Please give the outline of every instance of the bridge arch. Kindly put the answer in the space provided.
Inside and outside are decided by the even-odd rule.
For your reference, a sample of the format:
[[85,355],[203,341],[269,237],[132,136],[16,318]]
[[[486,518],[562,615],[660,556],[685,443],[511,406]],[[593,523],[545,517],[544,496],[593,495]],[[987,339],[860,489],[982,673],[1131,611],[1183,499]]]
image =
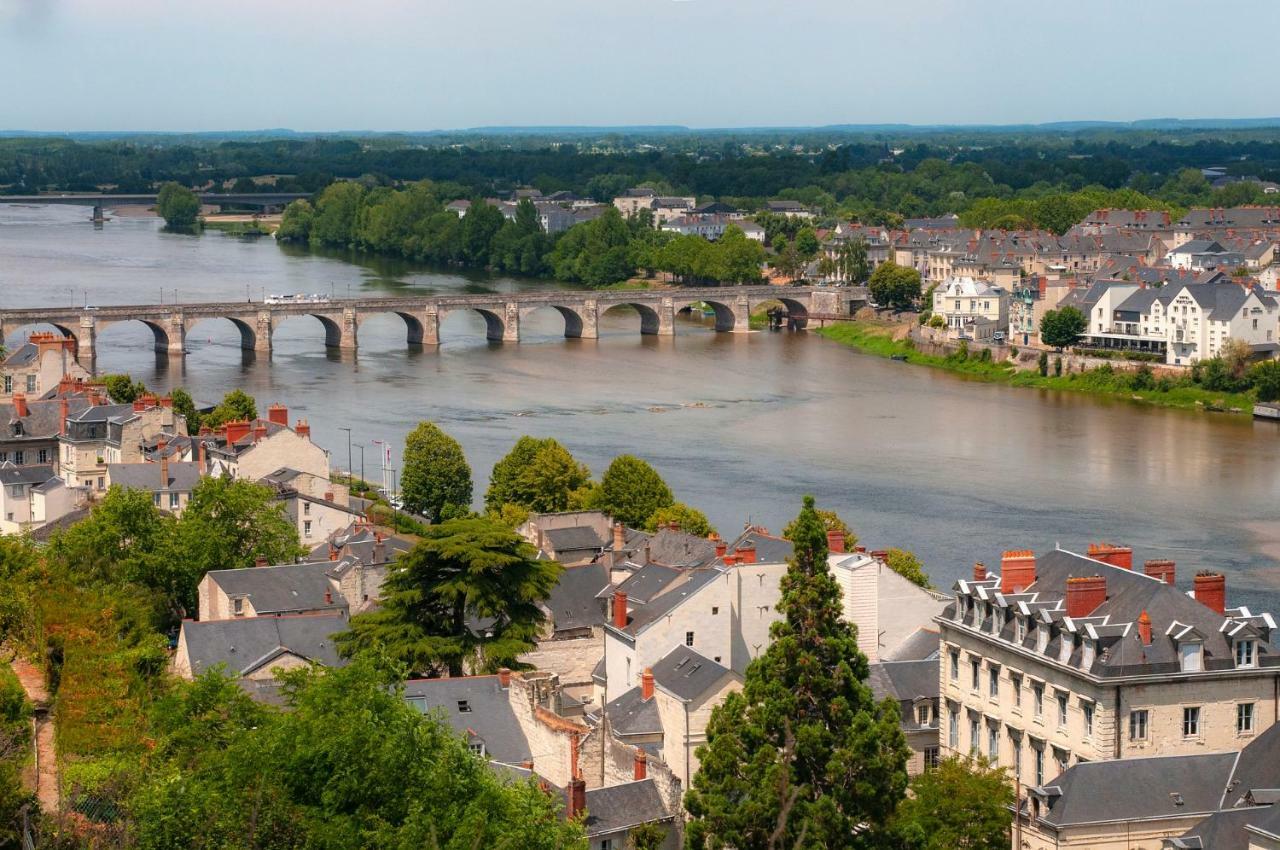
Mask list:
[[140,317],[136,318],[108,319],[106,320],[100,319],[95,322],[95,336],[99,336],[107,329],[113,326],[140,322],[152,332],[155,351],[166,353],[170,351],[171,338],[168,330],[161,323]]
[[691,301],[677,302],[673,305],[677,314],[688,310],[692,311],[697,305],[706,304],[712,308],[715,320],[714,329],[718,332],[730,332],[735,330],[737,320],[733,308],[729,305],[720,301],[705,298]]
[[408,345],[422,345],[430,335],[422,316],[415,315],[411,311],[393,309],[389,308],[385,310],[364,310],[358,313],[356,317],[357,328],[363,329],[364,325],[370,320],[378,321],[380,317],[397,317],[404,322],[406,333],[406,340]]
[[496,311],[480,307],[460,306],[448,309],[441,309],[439,313],[439,320],[442,327],[447,317],[460,313],[474,313],[480,315],[485,323],[485,335],[487,340],[493,342],[503,342],[506,329],[506,324],[503,317]]
[[340,321],[332,316],[317,312],[315,313],[290,313],[277,316],[273,322],[273,334],[283,325],[292,320],[308,317],[313,318],[321,324],[325,335],[325,346],[331,348],[340,348],[342,344],[342,327]]
[[69,325],[52,322],[36,322],[24,324],[11,322],[0,325],[0,345],[4,346],[10,354],[27,341],[32,333],[47,332],[51,328],[65,338],[78,341],[78,335]]
[[202,323],[211,321],[216,322],[224,320],[230,322],[239,334],[241,348],[247,350],[257,350],[257,331],[254,325],[244,319],[232,317],[200,317],[186,320],[186,334],[192,334],[197,326]]
[[658,311],[652,306],[636,302],[622,302],[611,304],[602,312],[607,313],[621,307],[628,307],[633,309],[639,314],[641,323],[641,333],[645,335],[658,335],[661,330],[661,320]]
[[584,328],[586,324],[586,319],[580,309],[572,306],[556,304],[536,304],[520,309],[519,315],[522,325],[529,316],[541,310],[547,309],[553,310],[560,314],[564,322],[564,337],[569,338],[581,338],[584,334]]
[[807,325],[810,313],[808,304],[803,300],[783,295],[771,297],[751,299],[750,306],[753,311],[762,305],[776,302],[781,303],[787,312],[789,325],[793,329],[804,329]]

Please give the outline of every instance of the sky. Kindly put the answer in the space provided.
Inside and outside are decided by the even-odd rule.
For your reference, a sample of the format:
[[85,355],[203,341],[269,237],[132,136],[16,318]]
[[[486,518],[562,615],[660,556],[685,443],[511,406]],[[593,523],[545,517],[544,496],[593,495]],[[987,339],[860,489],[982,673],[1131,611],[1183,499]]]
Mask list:
[[1280,115],[1279,61],[1270,43],[1280,24],[1278,0],[921,0],[286,0],[0,0],[0,129],[189,131],[276,128],[303,130],[430,130],[502,125],[574,125],[799,126],[856,123],[962,124]]

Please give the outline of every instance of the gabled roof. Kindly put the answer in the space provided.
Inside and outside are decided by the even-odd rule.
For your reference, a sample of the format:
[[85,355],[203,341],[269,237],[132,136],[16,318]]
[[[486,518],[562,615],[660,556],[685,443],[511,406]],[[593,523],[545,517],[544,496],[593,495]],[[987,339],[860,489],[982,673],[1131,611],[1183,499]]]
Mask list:
[[502,687],[497,676],[472,676],[441,679],[423,679],[406,681],[404,688],[404,698],[424,713],[434,712],[470,741],[477,738],[483,741],[488,758],[514,765],[533,758],[530,745],[522,730],[511,706],[508,691]]
[[0,463],[0,484],[7,486],[23,484],[28,485],[37,485],[42,484],[55,477],[53,465],[42,465],[18,466],[6,460],[4,463]]
[[161,478],[161,464],[150,462],[108,464],[108,475],[112,485],[152,492],[166,490],[176,492],[191,492],[201,480],[201,468],[197,462],[171,462],[167,464],[168,480],[164,483]]
[[940,640],[940,634],[938,630],[929,628],[920,628],[904,639],[900,645],[882,656],[882,661],[917,661],[935,659],[939,656]]
[[935,699],[940,695],[939,672],[939,662],[937,657],[929,660],[915,661],[879,662],[871,665],[873,671],[871,683],[874,692],[878,687],[877,698],[891,697],[903,702],[909,702],[919,699]]
[[572,527],[545,530],[542,535],[544,540],[550,544],[551,549],[558,553],[589,550],[600,550],[604,548],[605,543],[595,529],[589,526],[574,526]]
[[641,688],[637,686],[626,691],[604,707],[604,712],[613,730],[622,736],[659,734],[663,731],[655,699],[643,700]]
[[672,584],[670,588],[654,599],[644,604],[636,606],[630,613],[628,624],[623,630],[609,624],[609,629],[631,635],[637,635],[649,625],[664,616],[701,589],[723,575],[722,569],[700,568],[682,571],[681,576],[682,580]]
[[692,702],[712,691],[721,684],[726,676],[735,675],[729,669],[686,646],[678,646],[651,666],[655,683],[684,702]]
[[284,652],[327,666],[341,666],[346,663],[337,654],[331,637],[346,628],[346,619],[339,613],[310,615],[254,617],[202,622],[184,621],[181,628],[193,675],[197,676],[222,664],[232,676],[242,676],[264,667]]
[[672,819],[673,814],[668,812],[653,780],[647,779],[623,784],[586,790],[586,806],[587,814],[584,824],[588,837],[603,836],[642,824]]
[[[333,588],[327,573],[337,564],[326,560],[319,562],[211,571],[206,576],[231,598],[243,597],[249,600],[255,612],[259,615],[325,610],[344,610],[347,606],[347,600]],[[326,592],[330,598],[326,603]]]
[[654,563],[645,565],[618,584],[617,589],[627,594],[629,602],[646,603],[660,595],[665,588],[681,576],[682,571],[676,568]]
[[589,564],[584,566],[570,567],[562,570],[557,585],[552,590],[545,605],[551,616],[554,629],[560,631],[603,625],[605,617],[605,604],[598,596],[610,585],[609,572],[604,564]]

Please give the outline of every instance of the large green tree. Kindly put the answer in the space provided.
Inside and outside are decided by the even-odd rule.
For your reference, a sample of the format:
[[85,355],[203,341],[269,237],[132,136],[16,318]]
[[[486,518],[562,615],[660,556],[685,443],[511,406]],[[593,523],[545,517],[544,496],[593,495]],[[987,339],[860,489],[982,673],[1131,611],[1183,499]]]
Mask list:
[[452,519],[427,528],[421,541],[392,565],[382,586],[382,599],[378,610],[352,617],[349,630],[336,638],[340,651],[348,657],[362,650],[380,650],[418,674],[446,673],[452,677],[475,671],[517,666],[517,657],[532,648],[545,619],[540,605],[558,582],[561,567],[553,561],[537,559],[537,551],[508,526],[488,518]]
[[219,404],[211,411],[200,419],[200,425],[216,428],[230,421],[241,420],[252,421],[258,417],[255,398],[239,389],[227,393]]
[[924,570],[922,563],[915,554],[909,551],[897,548],[890,548],[886,556],[886,563],[892,570],[913,583],[928,590],[932,587],[930,578]]
[[406,508],[425,517],[432,523],[467,513],[472,498],[472,484],[471,471],[460,444],[432,422],[422,422],[406,436],[401,479],[401,491]]
[[[846,550],[851,551],[856,545],[859,538],[842,518],[834,510],[816,509],[816,513],[823,524],[825,531],[837,531],[843,533]],[[782,534],[784,538],[791,540],[798,529],[798,518],[785,525]]]
[[902,798],[907,785],[906,762],[909,754],[894,701],[876,703],[866,682],[869,663],[857,648],[856,629],[842,618],[839,587],[827,568],[826,530],[811,497],[806,497],[792,534],[794,554],[784,579],[778,610],[784,617],[772,626],[770,647],[747,667],[743,689],[714,709],[707,730],[707,742],[697,750],[701,766],[684,801],[691,817],[685,837],[688,848],[836,848],[881,846],[876,839]]
[[1073,306],[1066,306],[1047,311],[1040,319],[1039,333],[1042,343],[1059,350],[1074,345],[1088,327],[1088,320],[1080,310]]
[[114,402],[120,404],[130,404],[147,392],[147,387],[140,381],[134,381],[129,374],[125,373],[105,374],[102,379],[110,399]]
[[268,848],[275,850],[338,850],[342,848],[527,848],[531,850],[587,850],[581,824],[558,817],[563,802],[529,782],[506,781],[470,752],[463,738],[436,717],[421,713],[404,701],[397,674],[363,658],[342,669],[292,671],[284,676],[285,710],[258,709],[232,684],[214,681],[175,684],[176,697],[165,701],[158,740],[135,792],[126,800],[131,835],[138,850]]
[[882,307],[889,307],[900,310],[910,308],[921,293],[921,276],[918,270],[907,266],[900,266],[892,262],[886,262],[881,264],[872,272],[868,281],[868,289],[872,299]]
[[499,512],[504,505],[515,505],[532,512],[555,512],[568,510],[573,494],[589,482],[590,474],[586,466],[580,463],[556,440],[522,436],[507,455],[495,463],[485,495],[485,504],[488,509]]
[[1009,846],[1010,812],[1014,797],[1007,772],[982,762],[953,757],[944,760],[936,767],[916,777],[910,784],[911,794],[900,803],[891,825],[891,838],[882,845],[897,850],[1004,850]]
[[614,459],[602,477],[599,490],[594,495],[594,506],[610,515],[613,519],[632,527],[642,527],[657,510],[672,506],[675,500],[669,487],[653,467],[646,462],[632,455],[623,455]]
[[200,201],[196,194],[190,189],[175,182],[167,182],[160,187],[157,197],[156,211],[165,221],[167,227],[174,229],[190,229],[195,225],[200,209]]
[[673,504],[657,509],[644,524],[645,530],[653,532],[669,524],[675,524],[682,532],[701,537],[707,537],[716,532],[703,512],[678,501]]

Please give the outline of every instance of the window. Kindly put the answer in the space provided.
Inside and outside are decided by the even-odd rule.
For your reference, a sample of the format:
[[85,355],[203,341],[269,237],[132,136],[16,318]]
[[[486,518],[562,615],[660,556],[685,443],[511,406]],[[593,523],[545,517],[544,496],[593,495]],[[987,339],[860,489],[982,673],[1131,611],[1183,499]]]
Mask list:
[[1034,755],[1034,764],[1035,782],[1038,787],[1044,785],[1044,751],[1042,747],[1033,747]]
[[1039,718],[1043,717],[1044,686],[1042,683],[1035,683],[1032,688],[1033,690],[1033,699],[1034,717]]
[[310,537],[312,532],[312,521],[306,520],[304,523],[304,537]]
[[242,598],[235,598],[233,601],[233,612],[234,616],[242,616],[244,612],[244,605],[243,607],[244,599]]
[[1201,654],[1202,646],[1198,643],[1183,643],[1179,645],[1179,651],[1181,662],[1181,668],[1182,672],[1196,672],[1201,670]]
[[714,615],[718,615],[719,610],[718,606],[713,606],[711,610],[711,613],[714,617]]
[[305,516],[310,516],[311,512],[311,503],[307,502],[304,502],[303,507],[303,512]]
[[937,768],[940,761],[938,747],[926,747],[923,754],[924,769],[929,770]]
[[1020,644],[1025,640],[1026,634],[1026,621],[1021,617],[1015,617],[1015,642]]
[[1010,673],[1010,685],[1013,696],[1013,704],[1015,708],[1020,708],[1021,702],[1022,676],[1019,674]]
[[1011,734],[1011,739],[1013,759],[1013,771],[1015,777],[1021,777],[1022,757],[1022,742],[1020,738],[1016,737]]
[[993,699],[999,699],[999,686],[1000,666],[992,665],[989,669],[989,696]]
[[12,393],[13,385],[13,380],[11,375],[3,375],[3,391],[6,395]]
[[49,458],[48,449],[39,449],[37,453],[38,464],[45,464],[49,463]]
[[988,741],[987,754],[990,761],[994,763],[998,761],[999,755],[998,749],[999,733],[999,729],[997,725],[988,724]]
[[1144,709],[1131,710],[1129,717],[1129,737],[1130,741],[1143,741],[1147,740],[1148,732],[1148,711]]
[[1068,694],[1061,692],[1056,693],[1057,709],[1057,721],[1059,727],[1065,727],[1068,722]]
[[471,713],[471,708],[469,704],[469,700],[457,700],[457,706],[459,713]]
[[156,508],[161,507],[161,494],[157,492],[153,494],[153,503]]
[[1090,702],[1082,702],[1081,706],[1083,718],[1084,734],[1087,737],[1091,737],[1093,733],[1094,704]]
[[687,631],[685,637],[685,642],[687,646],[694,646],[694,631]]
[[1237,705],[1236,729],[1238,734],[1250,733],[1254,731],[1254,703],[1242,703]]
[[21,450],[14,451],[14,464],[20,466],[25,464],[25,452]]
[[26,376],[26,393],[32,393],[36,392],[36,374],[30,374]]
[[917,725],[924,727],[930,725],[931,719],[931,706],[927,703],[923,703],[917,707],[916,712]]
[[980,688],[980,663],[978,659],[974,658],[970,660],[971,668],[971,686],[974,691],[978,691]]
[[948,732],[949,746],[954,750],[958,750],[960,745],[959,742],[959,716],[957,712],[953,710],[949,713],[949,725]]
[[1059,775],[1067,770],[1069,762],[1069,754],[1065,751],[1055,747],[1053,751],[1055,764]]
[[970,749],[973,754],[978,754],[980,747],[980,727],[979,720],[975,717],[970,717]]
[[1251,667],[1255,666],[1255,642],[1251,640],[1241,640],[1236,642],[1235,647],[1235,661],[1237,667]]
[[955,649],[951,649],[949,652],[950,660],[951,679],[954,681],[958,681],[959,677],[959,650]]
[[1183,712],[1183,735],[1187,738],[1192,738],[1200,736],[1200,707],[1195,706],[1191,707],[1184,707]]
[[614,850],[613,845],[612,839],[605,838],[607,839],[601,839],[599,846],[599,850]]
[[483,742],[472,742],[468,747],[471,753],[481,757],[485,756],[485,747]]
[[105,480],[103,476],[99,476],[97,479],[97,490],[101,491],[105,489]]
[[171,510],[179,508],[180,503],[180,494],[176,492],[171,492],[169,495],[169,507]]

